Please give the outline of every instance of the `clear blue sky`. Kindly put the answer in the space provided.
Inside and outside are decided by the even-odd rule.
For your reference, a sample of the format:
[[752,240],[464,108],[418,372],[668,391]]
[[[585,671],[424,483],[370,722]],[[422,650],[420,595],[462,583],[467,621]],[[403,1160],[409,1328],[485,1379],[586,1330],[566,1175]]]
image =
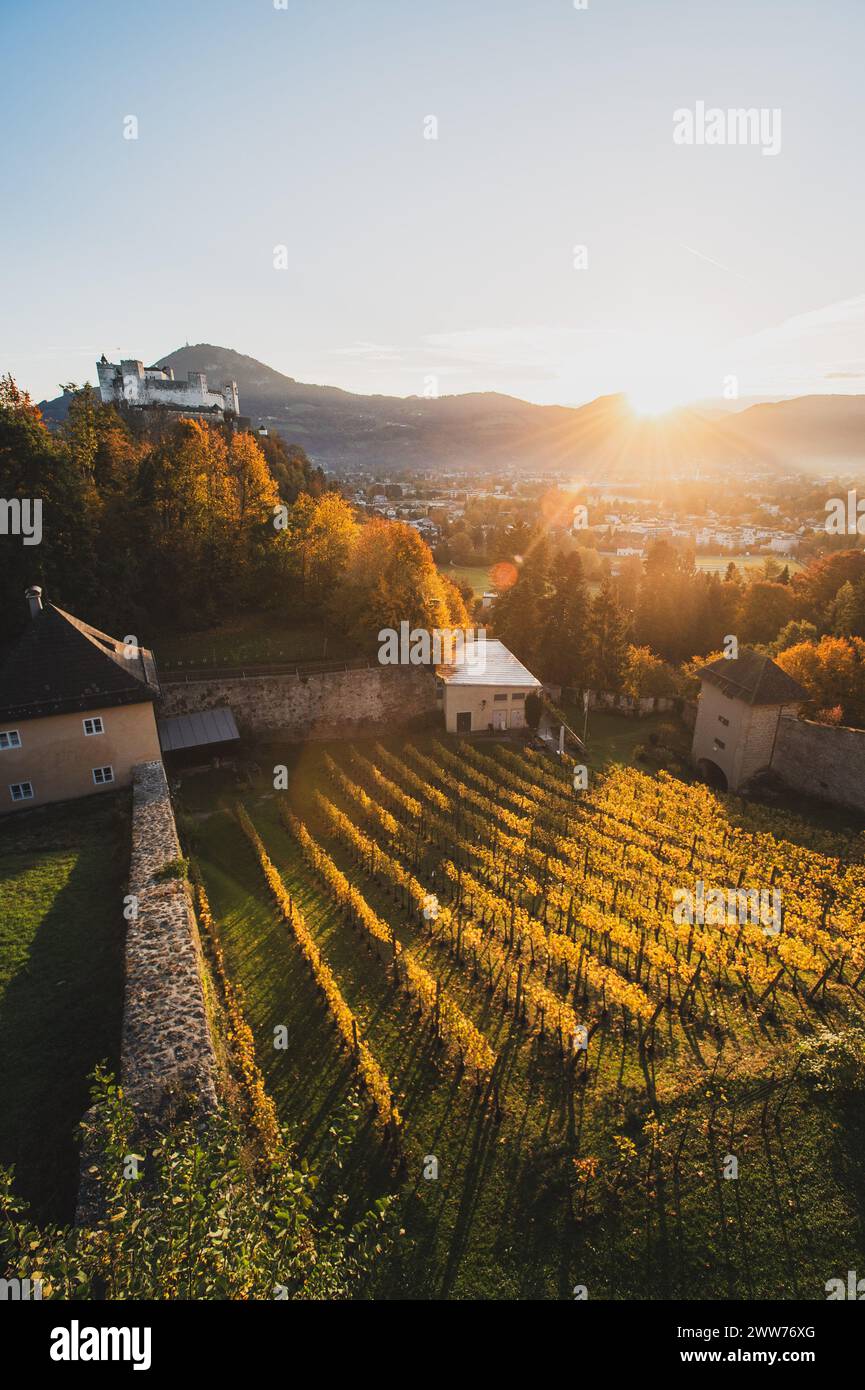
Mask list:
[[[4,130],[0,360],[37,398],[55,393],[60,380],[93,378],[97,353],[153,359],[186,342],[211,341],[251,354],[302,380],[401,394],[420,392],[431,374],[442,392],[494,388],[540,400],[582,401],[609,389],[674,391],[692,368],[710,391],[722,372],[740,373],[742,393],[865,389],[865,299],[862,269],[865,6],[861,0],[595,0],[582,12],[568,0],[294,0],[278,11],[271,0],[154,0],[140,5],[111,0],[0,1],[0,115]],[[672,141],[673,111],[696,104],[781,108],[783,146],[775,158],[754,147],[682,147]],[[573,269],[573,245],[588,246],[588,270]],[[273,269],[273,247],[288,246],[289,270]],[[123,119],[137,116],[139,140],[123,140]],[[439,140],[423,139],[426,116],[438,117]]]

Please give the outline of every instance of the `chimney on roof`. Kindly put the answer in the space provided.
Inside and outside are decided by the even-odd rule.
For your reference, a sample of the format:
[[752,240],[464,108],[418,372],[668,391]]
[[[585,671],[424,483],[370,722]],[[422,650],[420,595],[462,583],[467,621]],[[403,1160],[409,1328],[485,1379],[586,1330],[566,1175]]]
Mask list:
[[42,610],[42,590],[40,586],[32,586],[26,590],[25,594],[29,607],[31,619],[35,619]]

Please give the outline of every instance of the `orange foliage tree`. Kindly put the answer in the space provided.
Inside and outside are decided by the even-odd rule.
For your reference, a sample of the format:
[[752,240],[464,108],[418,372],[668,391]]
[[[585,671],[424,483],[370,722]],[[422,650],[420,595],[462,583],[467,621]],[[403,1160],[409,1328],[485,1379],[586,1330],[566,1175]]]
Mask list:
[[858,638],[841,638],[826,636],[818,643],[801,643],[786,650],[777,657],[778,664],[803,685],[809,694],[808,713],[829,722],[838,722],[836,710],[840,707],[843,723],[859,727],[865,725],[865,640]]

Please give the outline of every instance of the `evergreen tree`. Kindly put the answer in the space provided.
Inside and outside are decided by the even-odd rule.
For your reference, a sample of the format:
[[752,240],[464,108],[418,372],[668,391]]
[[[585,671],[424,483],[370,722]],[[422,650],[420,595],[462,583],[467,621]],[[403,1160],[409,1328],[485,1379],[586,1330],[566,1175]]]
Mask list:
[[573,552],[569,554],[560,553],[554,559],[550,572],[550,590],[540,603],[541,622],[537,642],[538,673],[546,680],[564,687],[584,688],[588,685],[590,652],[589,623],[590,607],[579,553]]
[[545,614],[545,603],[549,593],[549,549],[545,538],[541,537],[530,544],[516,583],[501,596],[496,603],[493,615],[496,635],[522,661],[529,665],[536,661],[540,635]]
[[830,618],[833,635],[843,637],[865,637],[865,577],[854,584],[848,580],[839,589],[830,609]]
[[606,579],[592,605],[591,624],[591,661],[592,689],[602,692],[617,693],[621,691],[628,662],[628,642],[625,618],[616,601],[610,582]]

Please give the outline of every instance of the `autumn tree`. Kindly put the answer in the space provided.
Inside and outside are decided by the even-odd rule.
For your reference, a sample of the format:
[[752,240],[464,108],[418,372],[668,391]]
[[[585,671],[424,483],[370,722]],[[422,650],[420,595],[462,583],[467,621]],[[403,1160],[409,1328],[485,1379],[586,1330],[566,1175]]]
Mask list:
[[366,645],[376,640],[379,630],[387,628],[398,630],[402,621],[427,630],[465,627],[469,621],[460,591],[437,570],[431,551],[414,528],[380,518],[375,518],[358,530],[350,554],[343,582],[334,596],[333,610],[341,619],[348,632]]
[[325,476],[321,468],[314,466],[300,445],[287,443],[277,431],[272,430],[266,435],[260,435],[257,440],[271,475],[278,488],[281,500],[287,504],[293,503],[303,492],[314,498],[320,497],[327,487]]
[[824,712],[840,707],[842,722],[859,727],[865,726],[865,640],[857,637],[847,638],[824,636],[819,643],[802,643],[783,652],[777,658],[779,664],[807,690],[809,698],[807,712],[819,719]]
[[791,582],[791,588],[800,603],[801,615],[816,623],[825,632],[829,625],[829,608],[842,586],[849,581],[854,585],[865,577],[865,550],[844,549],[822,556],[811,563],[806,570],[796,575]]
[[793,619],[784,626],[769,647],[770,653],[775,656],[789,648],[804,642],[807,643],[816,642],[819,636],[816,626],[812,623],[802,619]]
[[288,509],[286,526],[281,534],[287,562],[287,572],[296,586],[308,614],[319,615],[331,610],[347,568],[358,530],[358,525],[351,505],[337,493],[327,492],[316,499],[303,492]]
[[237,609],[249,598],[252,581],[258,577],[269,547],[275,547],[274,507],[278,500],[277,489],[255,440],[249,434],[227,435],[218,427],[184,418],[169,437],[148,454],[138,476],[138,502],[144,523],[142,541],[151,557],[159,560],[151,580],[157,606],[180,625],[210,623]]
[[772,581],[756,580],[747,585],[742,596],[737,634],[742,642],[753,644],[764,644],[772,642],[783,626],[795,616],[793,596],[789,586]]
[[683,665],[678,675],[678,693],[688,700],[696,700],[700,692],[701,684],[701,669],[726,657],[725,650],[716,650],[703,655],[697,655]]
[[93,596],[93,558],[86,542],[90,531],[86,483],[63,442],[50,434],[36,406],[10,375],[0,378],[0,498],[29,512],[32,526],[40,516],[41,542],[27,545],[23,534],[0,534],[0,636],[11,637],[27,620],[23,592],[31,584],[40,584],[61,602],[70,603],[78,591]]
[[623,679],[623,688],[625,693],[637,699],[655,697],[668,697],[675,694],[677,685],[676,674],[672,667],[652,652],[650,648],[629,645],[626,654],[626,664]]

